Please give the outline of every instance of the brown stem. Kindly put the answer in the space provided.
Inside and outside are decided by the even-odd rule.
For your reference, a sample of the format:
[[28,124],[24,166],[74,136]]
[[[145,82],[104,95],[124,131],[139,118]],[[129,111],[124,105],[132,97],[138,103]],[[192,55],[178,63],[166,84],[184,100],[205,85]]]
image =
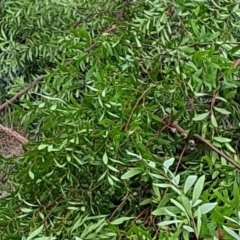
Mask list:
[[213,95],[211,102],[210,108],[210,112],[211,116],[213,113],[213,108],[215,104],[217,96],[218,96],[218,92],[215,92]]
[[[235,162],[234,160],[218,149],[210,143],[210,142],[199,135],[197,134],[193,134],[193,136],[196,140],[197,139],[206,145],[212,150],[222,157],[236,168],[239,170],[240,170],[240,165]],[[169,118],[165,118],[164,120],[168,125],[169,127],[174,128],[183,136],[187,136],[188,134],[185,130],[180,127],[177,123],[173,122],[171,122]]]
[[156,85],[152,85],[146,89],[137,100],[131,112],[126,124],[125,125],[124,130],[126,131],[129,127],[130,122],[135,110],[136,110],[136,109],[140,102],[151,88],[155,86]]
[[117,19],[119,19],[124,18],[125,12],[128,6],[129,2],[129,0],[125,0],[123,4],[123,6],[120,12],[117,17]]
[[116,208],[109,218],[109,221],[111,221],[114,216],[118,210],[119,210],[121,206],[123,206],[125,202],[126,202],[128,198],[127,197],[122,200],[122,201]]
[[5,109],[5,108],[13,103],[23,95],[31,89],[33,88],[41,82],[46,76],[47,75],[43,75],[41,76],[36,79],[31,83],[24,89],[15,95],[15,96],[8,100],[6,100],[6,102],[0,105],[0,112]]
[[177,173],[179,166],[183,157],[185,150],[186,152],[187,145],[186,143],[181,153],[176,167],[174,173],[175,175]]
[[4,132],[5,134],[14,138],[17,140],[22,144],[24,144],[28,142],[28,140],[24,137],[13,130],[3,126],[3,125],[0,124],[0,132]]

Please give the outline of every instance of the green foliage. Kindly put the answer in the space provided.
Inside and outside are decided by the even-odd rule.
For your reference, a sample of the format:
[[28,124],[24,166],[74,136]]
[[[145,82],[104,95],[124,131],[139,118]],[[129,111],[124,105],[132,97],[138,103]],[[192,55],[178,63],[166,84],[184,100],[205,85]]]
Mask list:
[[[239,173],[221,157],[201,143],[196,143],[195,149],[190,149],[186,140],[168,129],[162,118],[167,114],[189,133],[190,138],[196,133],[207,139],[216,147],[237,161],[239,157],[239,85],[238,68],[232,67],[239,54],[239,4],[234,1],[149,1],[116,1],[72,0],[60,1],[50,0],[41,2],[28,0],[20,1],[4,0],[1,9],[0,78],[9,77],[8,97],[13,96],[36,75],[47,74],[43,83],[21,98],[19,103],[13,106],[11,114],[7,116],[14,122],[18,122],[29,132],[30,142],[25,146],[26,154],[15,165],[13,180],[16,191],[0,201],[0,234],[3,239],[110,239],[172,239],[201,239],[215,236],[215,230],[219,229],[232,239],[239,239]],[[12,164],[12,160],[2,161],[5,165]]]

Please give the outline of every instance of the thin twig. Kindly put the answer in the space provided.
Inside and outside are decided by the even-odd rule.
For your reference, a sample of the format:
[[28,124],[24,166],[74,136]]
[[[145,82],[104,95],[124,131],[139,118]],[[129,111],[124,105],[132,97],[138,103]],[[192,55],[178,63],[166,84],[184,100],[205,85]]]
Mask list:
[[168,126],[165,124],[160,130],[159,128],[156,134],[155,134],[151,140],[147,143],[146,147],[147,147],[159,136],[161,132],[165,130]]
[[124,130],[126,131],[129,127],[130,122],[135,111],[140,102],[151,88],[157,85],[152,85],[148,87],[141,95],[137,100],[130,114],[126,124],[125,125]]
[[141,212],[139,212],[141,213],[136,216],[135,217],[133,220],[133,222],[136,222],[139,218],[140,220],[140,217],[148,211],[148,208],[145,209]]
[[238,60],[235,60],[233,64],[233,68],[235,68],[239,66],[240,64],[240,59],[236,59]]
[[129,1],[130,0],[125,0],[123,4],[123,6],[120,12],[117,17],[117,19],[120,19],[125,17],[125,12],[128,7]]
[[[206,145],[212,150],[222,157],[227,161],[237,168],[239,171],[240,169],[240,165],[235,162],[234,160],[218,149],[210,143],[210,142],[199,135],[197,134],[193,134],[193,137],[198,140],[205,144]],[[183,136],[187,136],[188,134],[188,132],[187,132],[183,129],[176,123],[171,121],[169,118],[165,118],[164,121],[170,126],[168,127],[174,128]]]
[[15,96],[8,100],[6,100],[6,102],[0,105],[0,112],[10,105],[14,103],[17,100],[23,95],[40,83],[46,76],[47,75],[43,75],[41,76],[36,79],[31,83],[24,89],[15,95]]
[[111,221],[114,216],[121,206],[123,206],[125,202],[126,202],[128,198],[126,196],[119,205],[118,205],[109,218],[109,221]]
[[174,174],[176,174],[180,165],[181,161],[183,157],[184,152],[185,152],[187,147],[187,143],[186,143],[179,157],[179,159],[175,169]]
[[215,104],[217,96],[218,96],[218,91],[214,93],[211,100],[210,111],[211,116],[213,113],[213,108]]

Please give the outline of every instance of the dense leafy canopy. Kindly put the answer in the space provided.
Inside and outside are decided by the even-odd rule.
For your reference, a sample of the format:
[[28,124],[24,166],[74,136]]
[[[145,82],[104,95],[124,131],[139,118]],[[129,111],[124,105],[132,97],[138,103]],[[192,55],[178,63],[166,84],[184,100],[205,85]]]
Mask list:
[[[183,0],[168,1],[68,0],[61,1],[3,0],[0,9],[0,70],[1,102],[14,96],[40,75],[45,75],[43,81],[23,96],[10,109],[3,111],[1,123],[24,129],[28,134],[29,142],[25,147],[25,154],[19,159],[1,159],[3,168],[14,163],[15,171],[10,175],[16,190],[0,200],[0,234],[3,239],[148,239],[198,239],[219,237],[223,233],[231,239],[240,239],[239,184],[238,170],[200,140],[193,142],[194,134],[198,134],[237,163],[239,154],[240,107],[238,63],[239,49],[239,4],[234,0],[203,1]],[[165,122],[167,116],[188,132],[189,141]]]

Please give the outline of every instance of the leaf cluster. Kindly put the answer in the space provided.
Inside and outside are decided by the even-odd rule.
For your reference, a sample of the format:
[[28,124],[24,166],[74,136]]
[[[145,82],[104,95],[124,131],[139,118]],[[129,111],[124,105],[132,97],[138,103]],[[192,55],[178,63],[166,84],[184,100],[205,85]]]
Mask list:
[[0,24],[1,28],[0,41],[0,84],[8,83],[2,98],[13,96],[37,75],[46,74],[44,81],[25,95],[13,106],[10,114],[5,114],[5,118],[21,125],[28,131],[30,140],[26,147],[26,152],[19,161],[1,159],[3,165],[14,163],[15,169],[12,179],[16,190],[0,201],[0,234],[3,239],[147,239],[185,239],[222,238],[216,231],[232,239],[239,239],[240,220],[239,213],[239,173],[221,157],[197,141],[194,148],[164,122],[164,116],[169,116],[188,132],[190,140],[195,132],[238,162],[239,153],[239,79],[237,59],[239,54],[239,4],[234,1],[194,1],[190,0],[158,1],[67,0],[63,1],[49,0],[40,2],[28,0],[17,1],[6,0],[2,2]]

